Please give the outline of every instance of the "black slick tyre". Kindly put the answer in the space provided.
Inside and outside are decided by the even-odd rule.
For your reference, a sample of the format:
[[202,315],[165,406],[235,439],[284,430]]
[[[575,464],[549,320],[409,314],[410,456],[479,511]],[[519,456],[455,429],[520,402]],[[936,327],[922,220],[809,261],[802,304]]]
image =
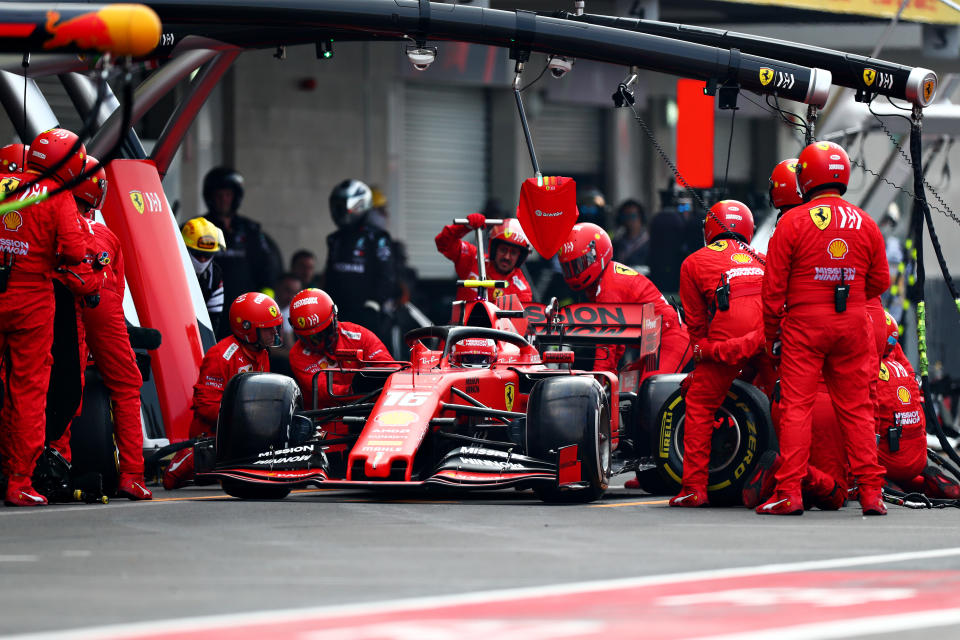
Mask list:
[[578,376],[558,376],[539,381],[532,389],[528,403],[526,426],[526,448],[528,455],[545,460],[555,459],[558,448],[577,444],[582,476],[585,486],[581,488],[561,488],[557,486],[536,486],[533,491],[542,501],[553,503],[584,503],[593,501],[601,497],[608,485],[611,467],[611,432],[610,407],[603,389],[594,378]]
[[[735,380],[716,415],[721,425],[713,431],[708,481],[708,494],[711,505],[725,505],[740,504],[744,484],[750,477],[761,455],[769,449],[777,449],[776,439],[770,416],[768,399],[755,387],[742,381]],[[683,472],[683,437],[685,417],[685,402],[678,389],[667,398],[660,409],[656,423],[658,428],[653,430],[651,445],[658,472],[668,495],[680,491]]]

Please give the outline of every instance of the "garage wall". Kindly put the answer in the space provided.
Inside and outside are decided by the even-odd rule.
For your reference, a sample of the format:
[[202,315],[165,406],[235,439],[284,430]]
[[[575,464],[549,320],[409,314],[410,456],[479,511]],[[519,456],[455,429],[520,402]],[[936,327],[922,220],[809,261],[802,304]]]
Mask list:
[[235,65],[232,100],[225,100],[236,126],[233,148],[237,168],[246,179],[246,198],[241,212],[261,222],[281,247],[286,265],[293,252],[303,247],[314,250],[322,267],[326,258],[325,237],[335,229],[328,210],[328,195],[335,185],[346,178],[360,178],[372,185],[385,184],[387,175],[386,141],[388,96],[391,89],[396,50],[381,44],[337,43],[333,60],[316,60],[314,46],[288,48],[286,61],[274,59],[273,52],[248,52],[241,55]]

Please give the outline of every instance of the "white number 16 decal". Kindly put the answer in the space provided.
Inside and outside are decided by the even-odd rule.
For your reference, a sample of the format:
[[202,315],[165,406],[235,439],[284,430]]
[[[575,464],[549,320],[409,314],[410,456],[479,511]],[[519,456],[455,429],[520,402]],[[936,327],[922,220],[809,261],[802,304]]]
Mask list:
[[383,406],[387,407],[392,406],[402,406],[407,407],[418,406],[424,404],[429,396],[429,392],[416,392],[394,391],[389,391],[385,400]]

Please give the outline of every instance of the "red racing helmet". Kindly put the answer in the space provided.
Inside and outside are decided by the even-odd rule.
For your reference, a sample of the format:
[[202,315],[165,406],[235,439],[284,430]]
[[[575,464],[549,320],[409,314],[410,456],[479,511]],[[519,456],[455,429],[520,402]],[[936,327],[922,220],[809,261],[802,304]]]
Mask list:
[[316,288],[308,288],[297,293],[291,300],[289,321],[296,335],[317,347],[323,349],[331,354],[336,345],[338,335],[337,307],[330,296],[323,290]]
[[850,160],[845,150],[838,144],[831,142],[815,142],[804,148],[799,155],[797,167],[797,179],[799,190],[805,201],[817,192],[827,189],[837,189],[841,195],[846,191],[850,175]]
[[734,200],[723,200],[714,204],[705,218],[703,230],[705,244],[707,245],[722,237],[738,237],[748,243],[752,240],[755,228],[754,219],[751,211],[744,203]]
[[881,358],[887,357],[899,340],[899,327],[895,319],[886,311],[880,308],[868,306],[868,311],[871,317],[878,352]]
[[[272,297],[262,293],[254,292],[248,292],[237,297],[230,306],[229,315],[230,327],[237,339],[246,344],[259,348],[281,346],[282,342],[280,332],[282,317],[279,307]],[[268,345],[260,340],[259,329],[270,329],[274,329],[272,343]]]
[[487,338],[466,338],[454,344],[449,355],[449,361],[452,366],[480,368],[487,368],[495,362],[497,354],[497,348],[494,340]]
[[781,210],[802,204],[803,200],[798,189],[797,178],[797,172],[798,158],[789,158],[778,163],[774,168],[769,179],[769,197],[771,205],[775,208]]
[[29,147],[19,143],[13,143],[0,148],[0,172],[7,173],[17,173],[23,171],[27,155],[29,151]]
[[530,245],[518,219],[513,218],[505,220],[503,224],[493,227],[490,232],[489,239],[489,257],[493,258],[496,252],[497,246],[502,243],[514,246],[520,249],[520,254],[514,268],[519,268],[530,253]]
[[560,248],[558,255],[564,278],[570,288],[577,291],[582,291],[594,285],[599,279],[612,260],[613,250],[609,235],[600,227],[592,223],[579,223],[574,225],[567,239]]
[[38,173],[44,173],[60,165],[51,175],[59,182],[64,183],[80,175],[84,170],[86,158],[86,150],[75,133],[61,128],[54,128],[38,134],[31,144],[27,159],[26,169]]
[[[73,194],[75,198],[91,209],[98,209],[102,205],[105,195],[107,187],[107,183],[106,174],[104,168],[100,167],[97,171],[85,179],[73,189]],[[88,168],[99,164],[98,160],[91,156],[87,156],[87,162],[89,163]]]

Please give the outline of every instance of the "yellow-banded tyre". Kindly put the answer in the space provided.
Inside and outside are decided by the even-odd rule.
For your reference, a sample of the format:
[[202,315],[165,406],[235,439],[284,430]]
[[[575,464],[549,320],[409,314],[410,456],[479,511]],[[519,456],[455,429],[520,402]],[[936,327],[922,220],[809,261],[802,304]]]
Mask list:
[[[777,448],[776,438],[770,417],[769,402],[765,395],[752,385],[738,380],[733,383],[716,415],[716,426],[712,435],[708,483],[709,498],[712,505],[740,504],[743,484],[750,476],[761,454],[767,450]],[[683,438],[685,418],[685,403],[678,388],[663,402],[657,415],[656,427],[650,431],[653,438],[651,446],[657,470],[669,493],[675,493],[680,490],[683,472]]]

